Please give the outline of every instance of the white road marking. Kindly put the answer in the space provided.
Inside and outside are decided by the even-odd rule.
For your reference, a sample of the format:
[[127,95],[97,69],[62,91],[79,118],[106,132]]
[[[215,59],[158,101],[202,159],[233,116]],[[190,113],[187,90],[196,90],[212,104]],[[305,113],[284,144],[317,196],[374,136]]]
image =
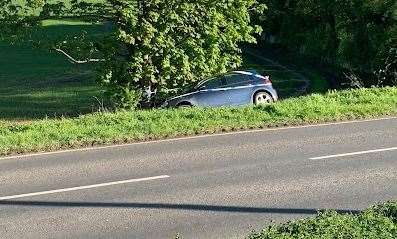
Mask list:
[[103,149],[116,148],[127,147],[135,145],[150,144],[157,143],[178,141],[211,137],[234,135],[254,133],[260,132],[275,131],[294,129],[308,128],[323,127],[337,125],[341,125],[357,123],[374,122],[378,121],[391,120],[396,120],[397,117],[385,117],[387,118],[382,118],[362,120],[345,121],[339,122],[327,123],[307,125],[270,128],[262,129],[237,131],[225,133],[209,134],[193,136],[185,137],[180,137],[167,139],[147,141],[124,144],[120,144],[101,146],[81,148],[46,152],[26,154],[22,155],[8,156],[0,158],[0,160],[13,159],[32,157],[37,156],[48,155],[52,155],[65,153],[76,152],[81,152],[93,150],[99,150]]
[[0,201],[29,197],[35,196],[52,194],[66,192],[81,190],[88,189],[103,187],[107,187],[108,186],[124,184],[137,182],[148,181],[160,179],[168,178],[171,176],[165,175],[160,175],[162,176],[158,176],[143,178],[133,179],[104,183],[91,185],[81,186],[76,187],[53,190],[38,192],[23,194],[0,197]]
[[335,158],[349,156],[359,155],[366,154],[381,152],[383,152],[397,150],[397,147],[393,147],[391,148],[387,148],[371,150],[355,152],[349,153],[339,154],[323,156],[310,158],[312,160],[317,160],[324,159]]

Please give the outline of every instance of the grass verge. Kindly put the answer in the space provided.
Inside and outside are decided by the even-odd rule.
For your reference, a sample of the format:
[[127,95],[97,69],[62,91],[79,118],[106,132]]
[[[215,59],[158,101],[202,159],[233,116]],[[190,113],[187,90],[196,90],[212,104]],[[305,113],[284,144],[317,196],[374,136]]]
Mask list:
[[268,227],[260,232],[256,232],[250,235],[247,239],[287,239],[298,238],[302,239],[307,238],[316,238],[329,239],[334,238],[381,239],[397,238],[397,201],[390,202],[375,206],[368,209],[357,215],[349,214],[339,214],[334,211],[321,212],[315,217],[291,222],[281,225],[273,225]]
[[0,155],[5,155],[30,152],[47,151],[69,148],[132,142],[199,134],[203,134],[250,129],[314,123],[367,118],[391,115],[397,115],[397,87],[361,89],[338,91],[332,91],[322,95],[316,94],[288,99],[269,106],[257,107],[231,108],[162,109],[89,114],[75,118],[48,119],[25,122],[0,121]]

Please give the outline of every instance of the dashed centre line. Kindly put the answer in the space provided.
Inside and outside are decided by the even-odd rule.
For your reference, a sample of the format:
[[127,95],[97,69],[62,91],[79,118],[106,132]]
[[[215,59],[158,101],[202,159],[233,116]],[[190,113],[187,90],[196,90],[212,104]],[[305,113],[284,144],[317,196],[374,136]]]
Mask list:
[[343,157],[350,156],[367,154],[374,153],[382,152],[391,151],[397,150],[397,147],[392,147],[390,148],[376,149],[372,150],[362,151],[347,153],[331,155],[317,157],[309,158],[312,160],[317,160],[333,158]]
[[167,175],[161,175],[159,176],[149,177],[143,178],[133,179],[118,181],[90,185],[82,186],[67,188],[53,190],[37,192],[23,194],[15,195],[0,197],[0,201],[29,197],[36,196],[52,194],[81,190],[88,189],[104,187],[115,185],[119,185],[123,184],[139,182],[145,181],[149,181],[163,179],[171,177]]

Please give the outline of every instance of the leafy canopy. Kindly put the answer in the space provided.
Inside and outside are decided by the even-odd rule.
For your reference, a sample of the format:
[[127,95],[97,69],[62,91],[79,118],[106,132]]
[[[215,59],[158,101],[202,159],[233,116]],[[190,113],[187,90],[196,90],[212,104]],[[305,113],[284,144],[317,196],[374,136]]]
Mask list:
[[[397,1],[392,0],[274,0],[260,0],[269,7],[270,11],[265,13],[264,31],[276,37],[279,44],[301,54],[321,60],[327,65],[332,65],[344,71],[352,71],[363,77],[367,85],[380,83],[392,85],[397,83],[395,63],[393,63],[397,46]],[[380,82],[376,82],[377,77],[374,72],[378,74]]]
[[[109,25],[111,30],[99,39],[91,39],[83,34],[78,37],[68,37],[56,43],[52,43],[53,48],[70,56],[74,53],[85,59],[95,56],[101,58],[98,74],[99,82],[109,90],[111,97],[121,106],[133,105],[130,101],[135,101],[137,97],[136,92],[145,92],[149,93],[165,89],[177,88],[211,75],[221,73],[237,67],[241,64],[241,51],[238,44],[256,42],[254,35],[261,32],[261,28],[251,23],[250,14],[262,12],[265,7],[254,0],[197,0],[193,1],[185,0],[115,0],[89,1],[73,0],[69,2],[58,2],[42,0],[30,0],[18,5],[10,1],[1,7],[8,8],[17,7],[18,11],[9,10],[1,13],[0,21],[3,26],[20,24],[30,19],[29,24],[33,25],[45,19],[70,17],[83,19],[93,22],[99,22]],[[8,20],[11,15],[16,19],[12,23]]]

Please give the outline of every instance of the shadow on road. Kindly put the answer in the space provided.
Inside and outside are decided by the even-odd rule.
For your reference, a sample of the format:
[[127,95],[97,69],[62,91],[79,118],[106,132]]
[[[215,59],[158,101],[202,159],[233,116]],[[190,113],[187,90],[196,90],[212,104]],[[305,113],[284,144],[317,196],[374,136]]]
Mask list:
[[[253,207],[231,206],[208,205],[190,204],[178,204],[156,203],[130,203],[96,202],[66,202],[44,201],[0,201],[0,205],[37,207],[75,207],[100,208],[129,208],[152,209],[184,210],[191,211],[206,211],[227,212],[250,213],[267,213],[290,214],[317,214],[318,211],[322,211],[326,209],[310,209],[288,208],[273,208]],[[359,210],[345,210],[331,209],[341,213],[349,213],[356,214],[360,212]]]

